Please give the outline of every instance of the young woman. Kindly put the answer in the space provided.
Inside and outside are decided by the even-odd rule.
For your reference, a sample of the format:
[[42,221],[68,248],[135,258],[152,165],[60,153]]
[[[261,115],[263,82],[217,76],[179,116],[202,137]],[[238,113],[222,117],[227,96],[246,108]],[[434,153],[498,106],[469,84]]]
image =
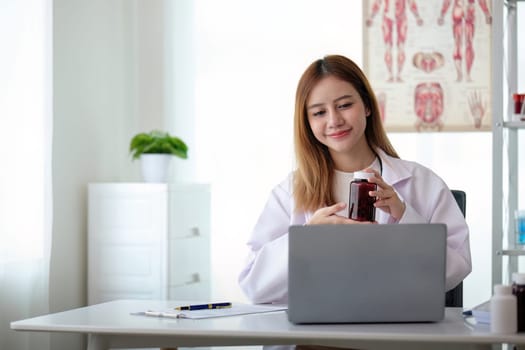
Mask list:
[[288,226],[293,225],[330,224],[360,224],[348,218],[349,185],[355,171],[364,170],[375,173],[371,181],[378,185],[377,191],[372,191],[369,195],[376,197],[376,220],[378,224],[393,223],[446,223],[448,228],[447,247],[446,288],[451,290],[471,272],[471,264],[468,226],[450,190],[441,178],[427,168],[417,163],[399,159],[383,128],[376,98],[365,75],[354,62],[344,56],[332,55],[313,62],[302,75],[296,91],[294,126],[294,135],[297,169],[273,189],[269,199],[255,226],[248,243],[250,251],[246,264],[239,277],[240,286],[253,303],[287,302],[287,278]]

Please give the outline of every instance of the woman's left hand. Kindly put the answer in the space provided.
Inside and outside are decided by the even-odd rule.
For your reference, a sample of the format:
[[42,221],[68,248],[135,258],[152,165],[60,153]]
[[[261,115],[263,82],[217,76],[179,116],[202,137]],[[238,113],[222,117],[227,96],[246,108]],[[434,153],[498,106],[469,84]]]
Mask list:
[[405,203],[399,198],[393,187],[386,183],[382,178],[379,172],[369,168],[365,170],[374,174],[374,177],[369,179],[369,182],[377,184],[378,187],[376,191],[370,191],[369,195],[376,197],[376,202],[375,200],[374,206],[390,214],[394,219],[399,220],[403,215],[405,211],[406,207]]

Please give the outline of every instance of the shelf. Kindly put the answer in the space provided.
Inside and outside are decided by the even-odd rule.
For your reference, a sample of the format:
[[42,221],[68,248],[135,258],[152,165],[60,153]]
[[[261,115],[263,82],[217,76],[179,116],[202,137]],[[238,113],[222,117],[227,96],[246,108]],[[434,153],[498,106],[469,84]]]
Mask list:
[[497,255],[506,256],[525,256],[525,249],[506,249],[508,250],[503,250],[497,251]]
[[511,129],[525,129],[525,121],[506,121],[502,123],[503,127]]
[[512,273],[517,272],[519,267],[520,257],[525,255],[525,245],[517,244],[515,234],[515,225],[508,215],[518,209],[518,183],[519,147],[520,137],[523,137],[521,130],[525,130],[525,121],[520,119],[514,112],[514,107],[512,92],[518,91],[518,59],[522,56],[518,50],[519,35],[518,28],[518,11],[517,0],[508,0],[504,1],[493,1],[492,42],[492,69],[493,141],[492,147],[493,153],[493,180],[492,197],[493,201],[492,220],[493,235],[492,240],[493,257],[492,266],[492,284],[499,284],[512,280]]

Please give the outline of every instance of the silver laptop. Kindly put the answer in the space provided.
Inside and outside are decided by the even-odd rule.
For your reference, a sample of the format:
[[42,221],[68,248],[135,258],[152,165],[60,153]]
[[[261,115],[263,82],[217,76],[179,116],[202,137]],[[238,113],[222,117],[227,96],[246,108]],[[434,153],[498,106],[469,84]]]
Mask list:
[[288,319],[294,323],[358,323],[435,322],[443,319],[445,307],[446,233],[446,224],[357,224],[355,225],[324,225],[290,226],[289,235],[289,292]]

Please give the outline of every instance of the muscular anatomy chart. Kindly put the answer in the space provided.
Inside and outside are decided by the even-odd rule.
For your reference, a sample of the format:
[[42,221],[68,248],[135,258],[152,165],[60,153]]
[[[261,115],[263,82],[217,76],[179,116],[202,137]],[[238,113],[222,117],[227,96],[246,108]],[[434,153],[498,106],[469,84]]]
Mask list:
[[441,120],[443,109],[443,90],[440,84],[436,82],[432,82],[430,83],[421,83],[416,86],[414,94],[414,109],[416,112],[417,117],[415,125],[416,130],[419,131],[426,129],[441,131],[443,127],[443,123]]
[[[461,81],[463,77],[462,63],[463,51],[466,64],[466,77],[467,81],[472,81],[470,73],[474,60],[474,47],[473,43],[475,30],[476,6],[475,0],[454,0],[453,8],[451,12],[452,31],[453,35],[454,43],[453,59],[457,73],[457,81]],[[479,0],[479,4],[485,16],[486,23],[490,25],[492,22],[492,18],[486,0]],[[438,19],[438,25],[444,25],[444,17],[450,6],[452,0],[444,0],[440,15]]]
[[[421,26],[423,22],[419,15],[416,4],[414,0],[375,0],[373,4],[370,15],[366,21],[367,26],[372,26],[374,18],[380,10],[383,5],[381,26],[385,48],[384,61],[388,71],[387,81],[391,82],[394,81],[402,82],[401,74],[405,60],[405,44],[407,37],[407,17],[406,12],[407,4],[417,20],[417,24]],[[393,48],[394,34],[396,37],[396,43],[397,69],[395,78],[393,72]]]
[[491,130],[490,76],[491,66],[491,32],[492,16],[488,0],[364,0],[364,67],[378,96],[383,121],[388,131],[414,131],[419,132],[438,131],[468,131]]

